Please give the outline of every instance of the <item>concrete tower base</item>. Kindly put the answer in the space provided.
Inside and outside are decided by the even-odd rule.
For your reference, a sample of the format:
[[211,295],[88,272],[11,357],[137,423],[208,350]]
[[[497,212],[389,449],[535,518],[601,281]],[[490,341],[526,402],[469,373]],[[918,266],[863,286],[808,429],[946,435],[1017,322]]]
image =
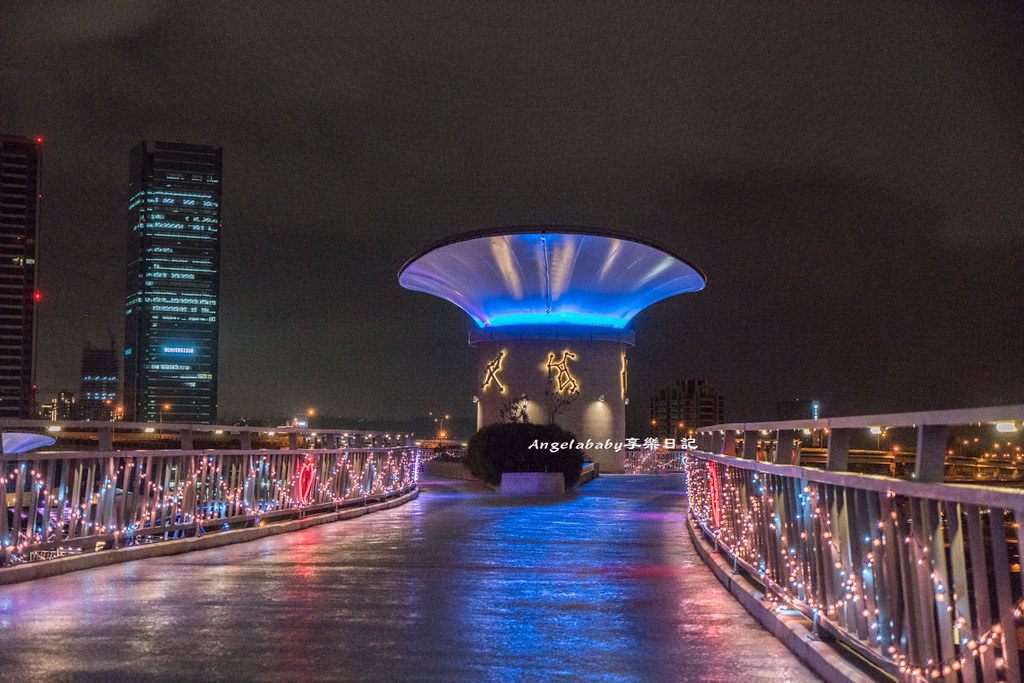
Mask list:
[[[599,465],[602,473],[620,473],[624,471],[625,416],[624,412],[627,384],[626,350],[634,345],[634,334],[631,330],[578,326],[534,325],[530,326],[512,326],[474,330],[470,334],[470,342],[479,352],[478,369],[481,389],[478,395],[478,428],[500,421],[501,408],[526,396],[527,412],[531,422],[545,424],[552,422],[573,433],[577,440],[584,443],[586,457]],[[566,400],[575,390],[579,393],[570,403]]]

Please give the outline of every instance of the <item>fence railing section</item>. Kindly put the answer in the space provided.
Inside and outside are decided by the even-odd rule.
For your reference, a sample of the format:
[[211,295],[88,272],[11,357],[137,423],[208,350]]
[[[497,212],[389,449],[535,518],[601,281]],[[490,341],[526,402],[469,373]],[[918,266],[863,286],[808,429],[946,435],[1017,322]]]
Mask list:
[[764,586],[766,597],[802,611],[821,628],[904,680],[1017,681],[1021,680],[1022,616],[1022,571],[1020,550],[1024,545],[1024,494],[1004,489],[916,482],[758,462],[692,451],[686,459],[690,518],[731,560]]
[[227,528],[256,525],[271,520],[339,509],[411,491],[416,484],[417,448],[398,447],[289,449],[78,451],[0,453],[0,474],[3,478],[0,523],[0,566],[74,553],[195,535]]

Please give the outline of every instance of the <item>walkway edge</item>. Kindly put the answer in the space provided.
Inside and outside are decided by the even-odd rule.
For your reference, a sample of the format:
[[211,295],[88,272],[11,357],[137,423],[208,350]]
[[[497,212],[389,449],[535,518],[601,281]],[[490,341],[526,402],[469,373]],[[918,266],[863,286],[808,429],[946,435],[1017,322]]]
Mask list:
[[216,532],[201,536],[163,541],[138,546],[87,553],[0,569],[0,586],[7,585],[60,575],[81,570],[144,559],[175,555],[245,542],[305,529],[327,523],[355,518],[377,511],[397,507],[418,497],[419,492],[418,488],[396,498],[363,507],[356,507],[294,520],[273,523],[257,527]]
[[[880,680],[869,675],[846,660],[827,643],[812,637],[810,632],[797,617],[777,614],[772,605],[761,599],[761,592],[741,574],[733,573],[729,565],[706,540],[687,516],[687,528],[694,547],[706,566],[710,568],[719,581],[748,612],[802,661],[817,674],[830,683],[850,681],[858,683]],[[883,680],[893,680],[886,676]]]

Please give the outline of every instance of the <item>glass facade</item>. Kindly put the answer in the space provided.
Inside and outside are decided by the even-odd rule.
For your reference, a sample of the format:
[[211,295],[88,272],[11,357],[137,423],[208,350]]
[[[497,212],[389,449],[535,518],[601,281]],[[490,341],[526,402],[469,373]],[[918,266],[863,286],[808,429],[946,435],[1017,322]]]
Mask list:
[[39,205],[42,197],[39,171],[41,139],[6,135],[0,137],[0,417],[15,418],[35,418],[34,357],[36,315],[36,280],[37,240],[39,225]]
[[191,144],[143,141],[131,151],[125,347],[125,420],[202,423],[216,422],[217,390],[222,148]]

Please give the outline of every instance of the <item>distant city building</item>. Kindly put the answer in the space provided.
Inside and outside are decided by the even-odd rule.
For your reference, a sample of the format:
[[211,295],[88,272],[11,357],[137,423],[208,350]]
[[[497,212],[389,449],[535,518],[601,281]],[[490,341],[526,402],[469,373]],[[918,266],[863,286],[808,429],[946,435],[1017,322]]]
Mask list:
[[660,390],[650,400],[650,415],[652,431],[656,436],[663,438],[678,438],[697,428],[723,423],[725,419],[724,404],[724,397],[716,393],[709,383],[702,379],[676,380],[672,386]]
[[0,417],[15,418],[34,418],[35,401],[34,364],[36,305],[39,298],[36,285],[36,264],[38,256],[39,206],[42,197],[40,175],[40,155],[41,139],[4,135],[0,139]]
[[64,420],[77,420],[80,416],[75,396],[73,392],[60,392],[51,402],[51,412],[49,416],[43,416],[55,421]]
[[55,403],[56,399],[54,398],[47,402],[40,403],[37,416],[40,419],[44,419],[49,420],[53,419]]
[[127,277],[124,404],[126,420],[207,423],[217,421],[218,332],[222,157],[222,148],[190,144],[142,141],[130,153],[130,216]]
[[112,344],[110,349],[94,349],[87,347],[83,349],[81,363],[81,383],[78,403],[81,420],[110,420],[114,418],[117,405],[117,388],[120,363],[118,349]]
[[821,417],[820,410],[821,410],[820,403],[816,401],[808,401],[797,398],[789,401],[781,401],[776,403],[776,420],[789,420],[818,419]]

